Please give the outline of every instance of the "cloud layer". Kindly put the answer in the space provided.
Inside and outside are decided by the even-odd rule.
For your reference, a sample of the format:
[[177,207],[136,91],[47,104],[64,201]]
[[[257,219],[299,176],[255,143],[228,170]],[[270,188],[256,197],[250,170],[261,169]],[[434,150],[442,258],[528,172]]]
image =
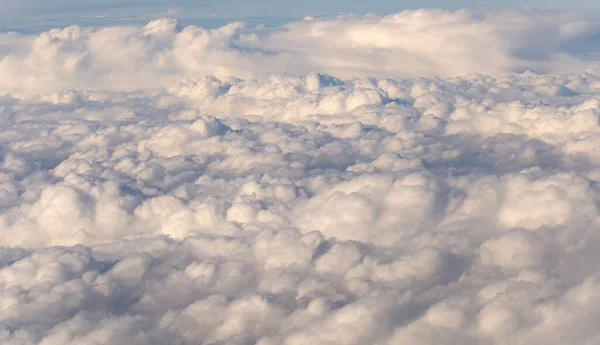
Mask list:
[[0,93],[36,94],[68,88],[124,90],[151,85],[164,87],[182,78],[196,78],[208,73],[220,77],[263,78],[272,72],[302,75],[317,71],[343,78],[364,77],[451,77],[478,74],[492,75],[529,70],[537,72],[569,72],[598,67],[600,44],[600,28],[597,15],[576,13],[523,11],[505,11],[499,12],[475,11],[413,10],[382,17],[374,15],[318,19],[308,18],[276,28],[248,27],[241,23],[234,23],[212,30],[195,27],[177,28],[177,23],[171,19],[156,20],[143,27],[111,27],[95,29],[74,26],[61,29],[54,29],[36,36],[22,36],[12,33],[0,34]]
[[[566,70],[593,67],[593,48],[594,22],[582,15],[528,12],[410,11],[386,17],[367,16],[303,21],[270,32],[235,24],[212,31],[192,27],[179,29],[170,21],[153,21],[145,27],[67,28],[29,37],[7,34],[1,38],[0,90],[8,94],[0,98],[0,342],[4,344],[379,344],[595,344],[599,341],[600,275],[593,263],[600,260],[599,212],[600,72]],[[557,73],[506,73],[527,68]],[[441,79],[430,75],[452,76],[465,73],[487,74]]]

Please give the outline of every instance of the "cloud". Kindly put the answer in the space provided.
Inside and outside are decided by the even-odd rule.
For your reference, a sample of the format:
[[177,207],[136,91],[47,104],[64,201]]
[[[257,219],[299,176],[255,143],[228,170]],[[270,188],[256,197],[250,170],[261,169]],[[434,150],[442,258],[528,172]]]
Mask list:
[[[564,13],[419,10],[383,17],[372,16],[306,20],[275,29],[251,29],[237,23],[214,30],[179,26],[172,20],[154,21],[143,27],[67,28],[32,36],[2,35],[0,125],[0,343],[5,344],[349,344],[530,344],[592,344],[599,336],[594,316],[600,312],[599,275],[592,262],[599,260],[598,211],[599,73],[593,69],[592,44],[585,52],[572,48],[596,30],[587,16]],[[371,62],[359,69],[320,57]],[[549,73],[507,73],[527,67]],[[387,64],[372,62],[377,53],[390,59]],[[578,61],[571,72],[558,61]],[[545,49],[519,51],[527,43]],[[418,67],[430,58],[430,71]],[[449,78],[462,72],[483,74]]]
[[0,39],[0,71],[3,76],[0,86],[0,92],[28,95],[70,88],[124,90],[151,85],[166,88],[181,78],[196,78],[208,73],[220,78],[235,77],[264,77],[273,72],[305,75],[311,72],[322,72],[343,78],[362,77],[451,77],[478,74],[492,75],[529,70],[539,72],[571,72],[598,67],[599,46],[597,18],[594,14],[524,11],[476,11],[412,10],[386,16],[346,16],[297,21],[272,29],[262,27],[250,28],[241,23],[233,23],[217,29],[209,30],[192,26],[178,28],[174,19],[158,19],[143,27],[127,27],[123,26],[92,29],[73,26],[62,29],[54,29],[36,36],[17,36],[3,33]]

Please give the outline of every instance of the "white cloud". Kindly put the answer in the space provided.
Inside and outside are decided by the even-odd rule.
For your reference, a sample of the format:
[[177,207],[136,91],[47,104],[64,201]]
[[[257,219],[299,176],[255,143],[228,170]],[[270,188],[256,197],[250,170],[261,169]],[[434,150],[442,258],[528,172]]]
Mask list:
[[[498,75],[508,72],[531,70],[539,72],[568,72],[598,67],[598,55],[600,51],[598,17],[592,14],[522,11],[474,11],[412,10],[386,16],[345,16],[298,21],[273,29],[261,27],[250,28],[241,23],[234,23],[212,30],[194,27],[177,28],[174,19],[154,20],[144,27],[114,27],[91,29],[74,26],[62,29],[54,29],[36,36],[20,36],[8,33],[0,35],[0,92],[26,95],[66,88],[123,90],[148,86],[165,87],[182,78],[197,78],[207,73],[221,77],[263,77],[272,72],[306,75],[311,72],[322,72],[345,78],[358,77],[403,77],[430,76],[451,77],[475,74]],[[315,87],[315,80],[309,79],[309,88]]]
[[[595,317],[600,310],[597,270],[592,263],[600,259],[598,161],[600,73],[580,69],[594,66],[592,54],[593,17],[563,13],[446,11],[410,11],[382,18],[375,16],[307,20],[276,29],[250,29],[236,23],[213,31],[190,27],[178,29],[174,21],[160,20],[143,27],[67,28],[29,37],[7,34],[1,38],[0,108],[0,340],[2,344],[362,344],[531,344],[594,344],[599,337]],[[505,74],[525,67],[554,73]],[[440,79],[431,75],[451,76],[466,73],[487,74]]]

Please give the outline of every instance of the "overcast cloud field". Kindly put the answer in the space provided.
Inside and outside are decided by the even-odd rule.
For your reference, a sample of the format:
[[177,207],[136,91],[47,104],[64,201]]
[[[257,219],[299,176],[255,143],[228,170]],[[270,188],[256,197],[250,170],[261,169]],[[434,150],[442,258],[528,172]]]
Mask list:
[[313,16],[273,27],[235,22],[212,29],[182,25],[167,16],[140,25],[70,26],[33,33],[0,32],[0,345],[197,345],[405,345],[598,345],[600,337],[600,15],[593,12],[521,10],[409,10],[389,15]]

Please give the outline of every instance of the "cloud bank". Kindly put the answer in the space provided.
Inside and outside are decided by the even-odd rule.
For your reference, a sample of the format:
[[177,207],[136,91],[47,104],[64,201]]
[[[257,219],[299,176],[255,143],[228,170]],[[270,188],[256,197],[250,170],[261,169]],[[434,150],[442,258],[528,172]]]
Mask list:
[[482,12],[423,10],[390,15],[306,20],[273,30],[248,28],[236,23],[213,31],[194,27],[178,28],[173,21],[159,20],[142,27],[68,28],[46,32],[34,37],[8,34],[1,37],[0,122],[0,343],[5,344],[374,344],[596,344],[600,339],[597,322],[600,311],[599,235],[600,173],[600,74],[594,70],[594,20],[581,14],[522,12]]
[[0,34],[0,93],[37,94],[68,88],[125,91],[136,87],[167,86],[180,79],[212,74],[218,77],[263,78],[272,72],[305,75],[311,72],[322,72],[346,79],[356,77],[452,77],[476,74],[494,75],[529,70],[539,73],[554,72],[571,72],[598,67],[600,47],[600,28],[597,15],[576,13],[523,11],[471,11],[413,10],[386,16],[344,16],[320,19],[308,18],[276,28],[248,27],[242,23],[234,23],[212,30],[192,26],[179,28],[173,19],[156,20],[143,27],[120,26],[94,29],[75,26],[51,30],[36,36],[22,36],[12,33]]

